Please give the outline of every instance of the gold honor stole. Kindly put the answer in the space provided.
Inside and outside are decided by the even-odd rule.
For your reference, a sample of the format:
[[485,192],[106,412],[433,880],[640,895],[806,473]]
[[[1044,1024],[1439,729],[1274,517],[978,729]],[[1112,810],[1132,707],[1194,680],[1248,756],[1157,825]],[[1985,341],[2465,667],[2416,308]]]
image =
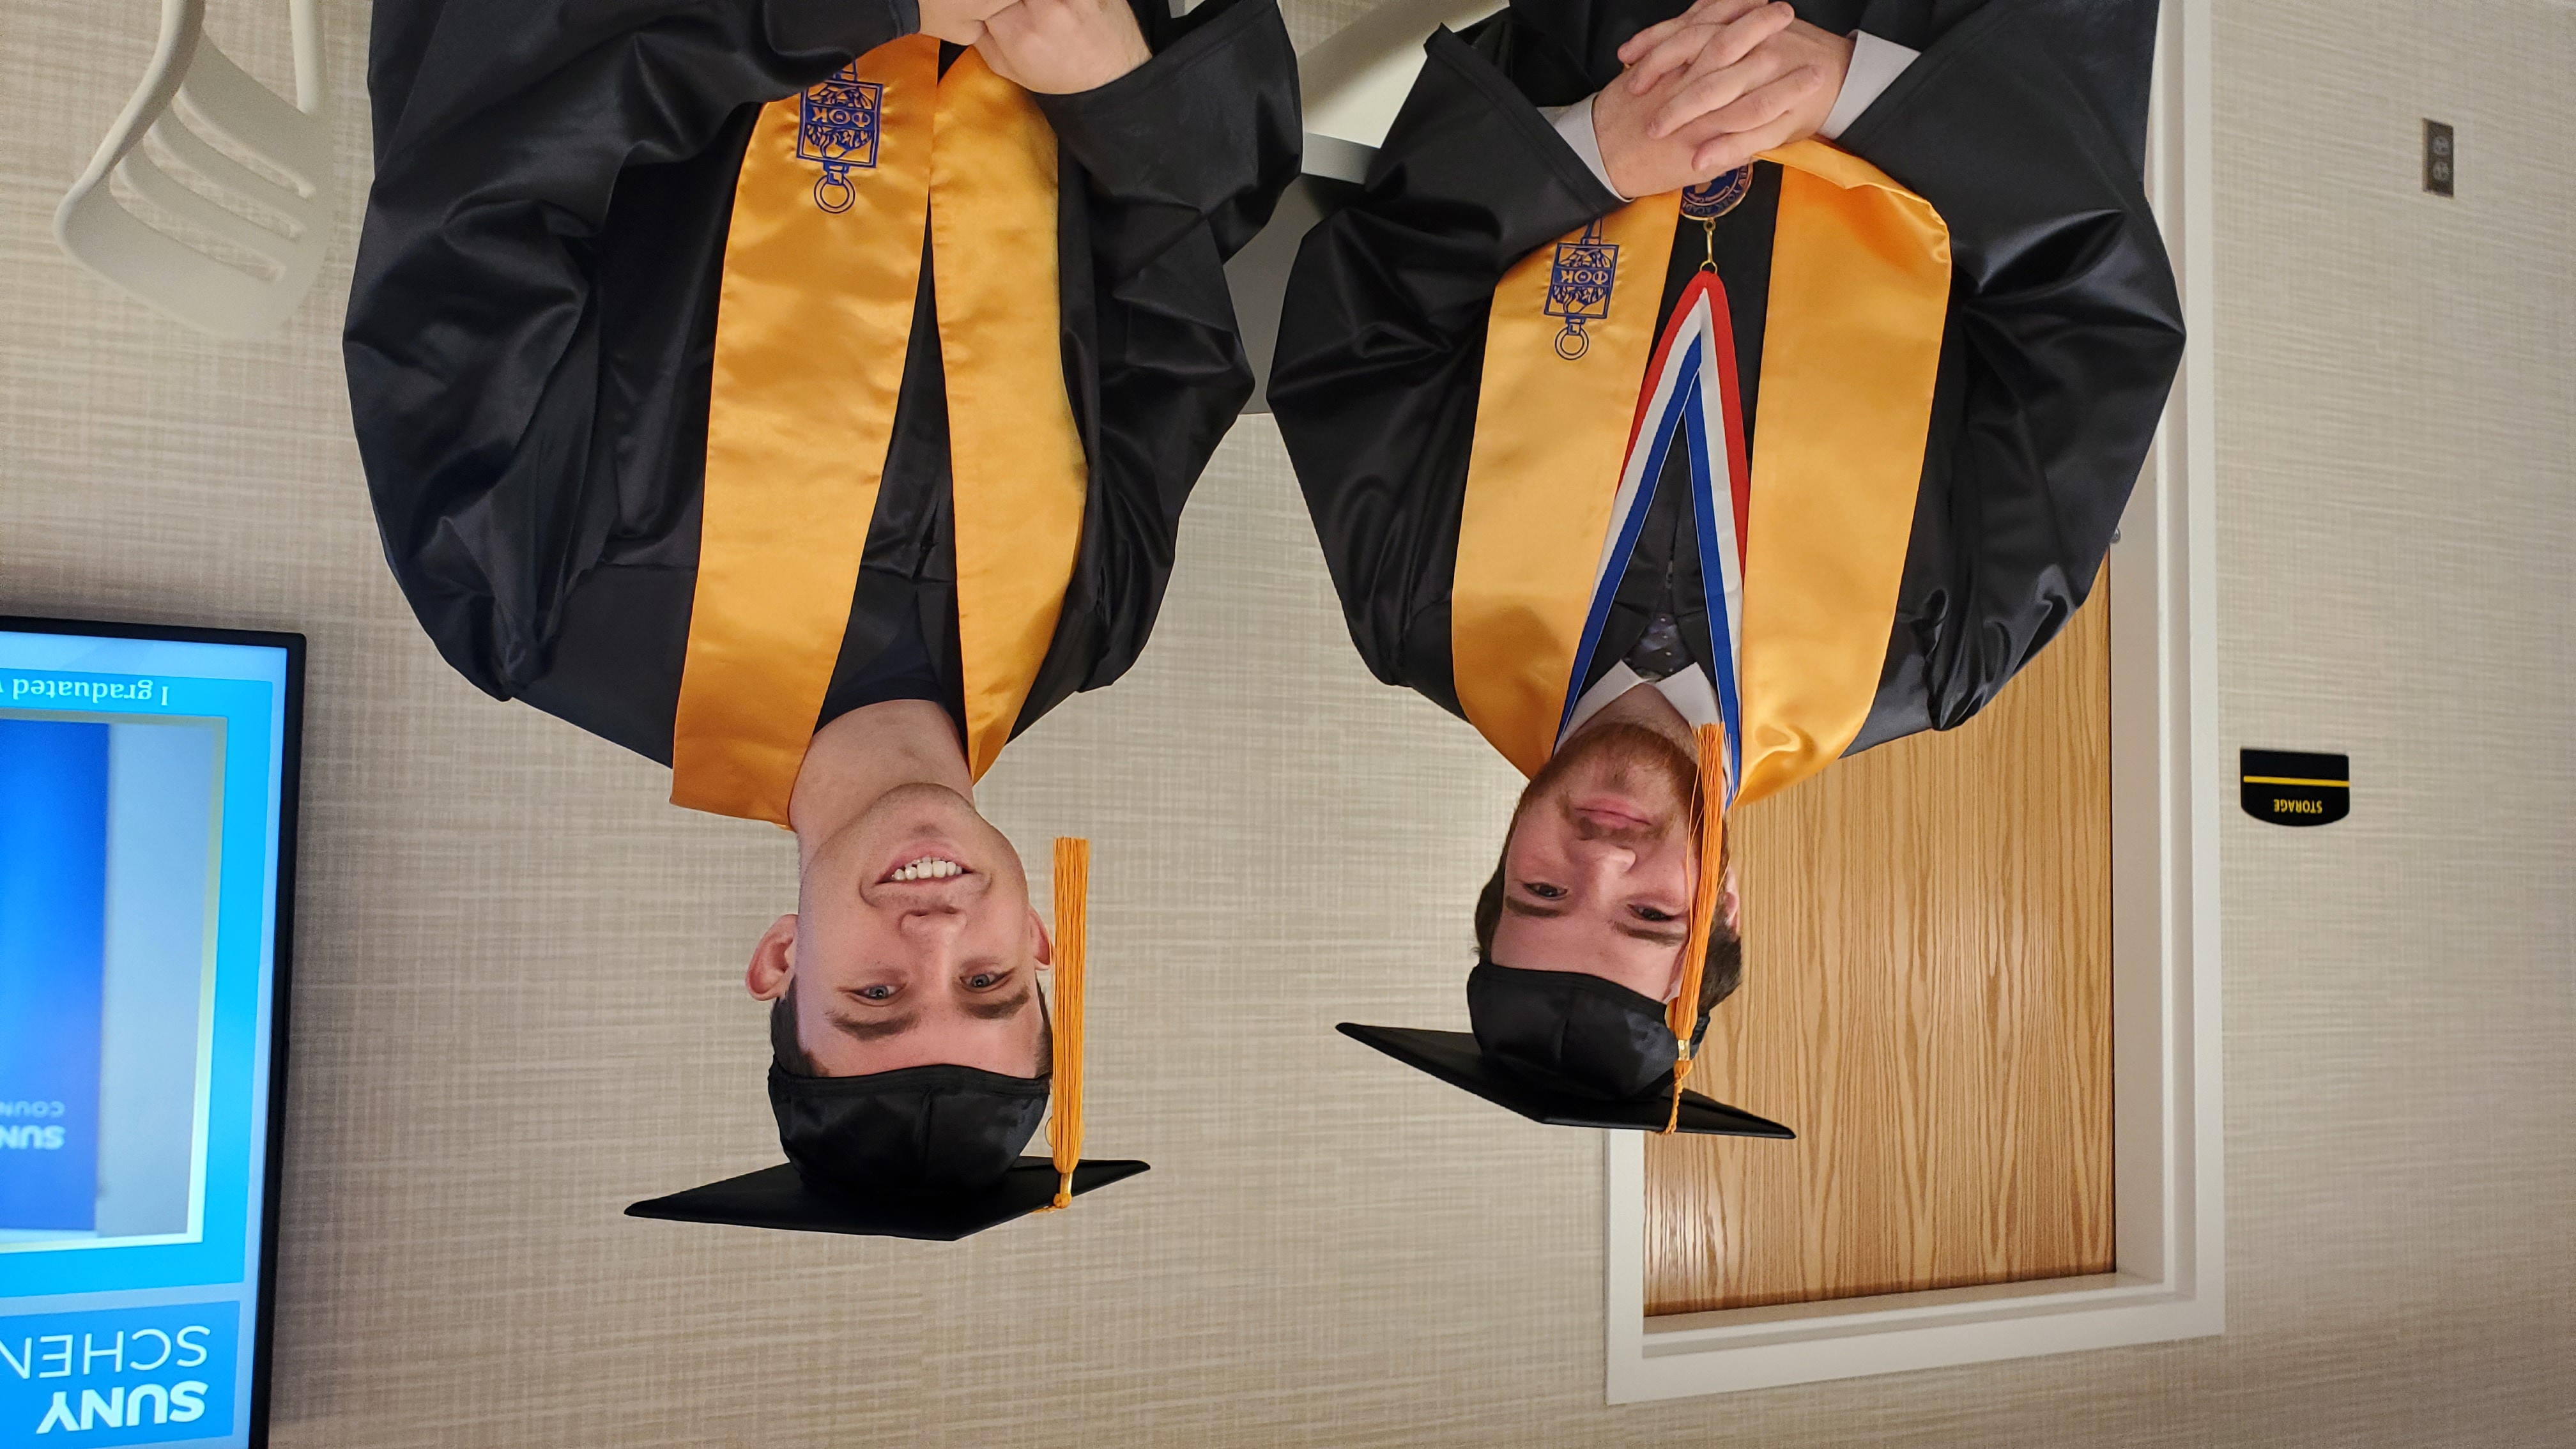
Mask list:
[[[1736,802],[1758,800],[1826,767],[1856,737],[1873,701],[1889,639],[1919,485],[1949,293],[1949,233],[1934,208],[1862,160],[1810,140],[1765,154],[1783,167],[1754,432],[1742,608],[1742,772]],[[1536,774],[1554,748],[1627,450],[1642,414],[1640,395],[1680,209],[1678,192],[1637,200],[1515,265],[1494,291],[1453,584],[1453,681],[1468,719],[1525,775]]]
[[789,799],[838,657],[891,438],[928,227],[950,423],[959,636],[970,770],[979,779],[1006,743],[1053,636],[1079,542],[1089,475],[1060,360],[1056,137],[1030,97],[969,50],[940,76],[936,38],[915,35],[876,48],[807,92],[768,104],[759,115],[739,177],[724,260],[710,397],[700,558],[674,733],[672,801],[685,807],[787,824]]

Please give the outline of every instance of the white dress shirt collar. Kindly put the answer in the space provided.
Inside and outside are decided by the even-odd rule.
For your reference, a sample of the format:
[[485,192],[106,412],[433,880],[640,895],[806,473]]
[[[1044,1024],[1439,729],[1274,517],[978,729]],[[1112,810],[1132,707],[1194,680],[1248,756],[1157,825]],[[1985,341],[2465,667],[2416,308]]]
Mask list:
[[1660,681],[1644,681],[1625,661],[1614,665],[1606,674],[1580,697],[1565,729],[1558,736],[1557,747],[1612,702],[1639,686],[1656,688],[1692,727],[1720,723],[1720,705],[1712,682],[1703,668],[1696,663]]

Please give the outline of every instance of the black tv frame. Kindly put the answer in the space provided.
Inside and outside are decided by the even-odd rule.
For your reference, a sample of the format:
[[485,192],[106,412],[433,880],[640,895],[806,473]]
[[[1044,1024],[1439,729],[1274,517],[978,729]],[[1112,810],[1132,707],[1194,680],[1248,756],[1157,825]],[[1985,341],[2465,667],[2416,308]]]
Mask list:
[[296,633],[0,614],[0,632],[63,635],[249,646],[284,650],[286,663],[281,732],[279,822],[272,983],[267,1126],[247,1439],[252,1449],[268,1446],[287,1081],[287,1059],[307,636]]

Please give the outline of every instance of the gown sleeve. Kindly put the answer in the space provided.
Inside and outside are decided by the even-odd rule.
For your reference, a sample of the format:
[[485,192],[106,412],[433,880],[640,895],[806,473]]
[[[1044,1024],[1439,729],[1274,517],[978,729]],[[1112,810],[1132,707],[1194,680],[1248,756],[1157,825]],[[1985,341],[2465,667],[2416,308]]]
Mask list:
[[1072,691],[1101,687],[1124,675],[1147,643],[1169,578],[1181,512],[1198,477],[1251,390],[1223,264],[1257,233],[1298,168],[1301,140],[1294,49],[1274,0],[1220,0],[1176,21],[1157,0],[1136,6],[1155,56],[1127,76],[1089,92],[1036,98],[1057,136],[1067,187],[1081,189],[1063,236],[1066,372],[1092,475],[1082,545],[1049,658],[1020,718],[1024,726]]
[[[2140,178],[2155,6],[2142,0],[2080,6],[2056,0],[1994,0],[1938,37],[1839,142],[1931,201],[1950,225],[1955,288],[1932,431],[1891,645],[1875,707],[1853,750],[1928,728],[1952,728],[1976,714],[2056,634],[2089,593],[2150,445],[2183,351],[2183,327],[2174,278]],[[1890,31],[1922,30],[1882,0],[1870,6]]]
[[739,110],[795,92],[917,24],[913,0],[378,0],[369,71],[377,160],[343,335],[354,423],[387,557],[411,606],[449,663],[489,693],[508,698],[545,671],[545,646],[570,587],[600,557],[618,510],[595,456],[619,444],[603,421],[597,243],[621,176],[633,168],[688,160],[718,142]]
[[1450,591],[1492,291],[1506,270],[1532,251],[1620,205],[1491,57],[1514,42],[1513,15],[1479,28],[1474,45],[1443,29],[1426,42],[1426,63],[1375,160],[1359,199],[1316,224],[1302,244],[1287,285],[1269,394],[1358,651],[1380,681],[1410,686],[1456,713],[1448,634]]

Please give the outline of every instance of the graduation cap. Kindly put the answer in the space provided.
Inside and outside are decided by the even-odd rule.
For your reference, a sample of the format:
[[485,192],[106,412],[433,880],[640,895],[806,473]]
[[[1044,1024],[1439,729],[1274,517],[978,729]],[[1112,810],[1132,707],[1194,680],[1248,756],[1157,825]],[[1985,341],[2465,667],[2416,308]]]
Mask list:
[[[1021,1078],[959,1065],[927,1065],[853,1077],[812,1077],[772,1064],[767,1086],[788,1163],[632,1205],[627,1216],[786,1230],[953,1241],[1025,1216],[1069,1207],[1075,1197],[1149,1170],[1144,1161],[1082,1161],[1084,1009],[1088,841],[1061,837],[1055,843],[1055,1014],[1050,1077]],[[1053,1082],[1048,1158],[1019,1156],[1048,1107]]]
[[1724,753],[1716,725],[1698,729],[1700,767],[1694,809],[1698,862],[1680,989],[1671,1003],[1660,1003],[1609,980],[1583,972],[1518,969],[1485,960],[1470,973],[1468,992],[1472,1034],[1342,1023],[1339,1031],[1419,1071],[1546,1125],[1794,1139],[1792,1129],[1684,1089],[1708,1018],[1697,1009],[1708,947],[1723,887]]

